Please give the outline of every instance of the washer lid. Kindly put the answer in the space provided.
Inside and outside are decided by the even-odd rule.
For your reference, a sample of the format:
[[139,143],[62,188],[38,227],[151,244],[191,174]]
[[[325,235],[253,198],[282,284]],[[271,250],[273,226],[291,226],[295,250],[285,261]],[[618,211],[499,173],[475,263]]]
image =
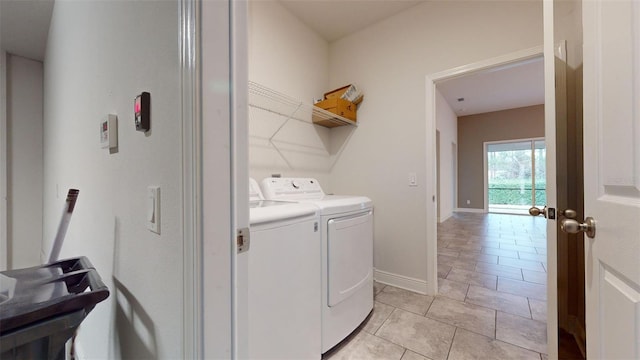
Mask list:
[[310,203],[298,203],[284,202],[271,201],[267,202],[263,202],[260,206],[254,207],[250,207],[250,225],[257,225],[274,222],[286,221],[302,217],[313,216],[317,216],[317,207]]
[[309,202],[315,204],[319,209],[319,215],[327,215],[370,209],[373,207],[372,200],[367,197],[361,196],[328,195],[326,195],[320,200],[305,200],[302,202]]

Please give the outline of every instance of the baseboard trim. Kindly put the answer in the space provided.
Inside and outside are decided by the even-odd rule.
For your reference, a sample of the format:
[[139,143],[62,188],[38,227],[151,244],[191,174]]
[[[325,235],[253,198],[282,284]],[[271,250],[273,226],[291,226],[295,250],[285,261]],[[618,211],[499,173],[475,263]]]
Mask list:
[[477,213],[485,213],[487,212],[483,209],[471,208],[457,208],[456,207],[455,212],[460,212]]
[[438,217],[438,223],[442,223],[446,221],[447,220],[452,217],[453,214],[450,212],[451,213],[447,213],[444,217]]
[[374,269],[374,279],[378,282],[387,285],[393,286],[414,292],[425,295],[427,294],[427,282],[423,280],[418,279],[396,274]]

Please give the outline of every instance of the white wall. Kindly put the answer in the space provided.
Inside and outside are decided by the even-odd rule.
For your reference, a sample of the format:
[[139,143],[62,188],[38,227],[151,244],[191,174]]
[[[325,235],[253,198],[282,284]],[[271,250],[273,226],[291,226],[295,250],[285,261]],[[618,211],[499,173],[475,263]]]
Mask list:
[[[251,1],[249,9],[249,79],[253,81],[308,104],[312,104],[313,99],[321,97],[328,89],[329,69],[329,47],[328,43],[294,16],[277,1]],[[288,117],[249,107],[250,135],[250,176],[259,180],[277,172],[288,177],[316,177],[327,191],[331,188],[329,174],[336,152],[332,143],[331,130],[291,119],[274,138],[281,155],[268,140]]]
[[39,265],[42,242],[43,196],[43,67],[42,62],[8,54],[7,59],[7,168],[8,215],[7,222],[9,255],[8,268],[21,268]]
[[454,199],[454,190],[455,172],[453,168],[453,157],[452,144],[457,144],[457,117],[440,92],[436,90],[436,127],[440,134],[440,147],[439,152],[440,156],[439,165],[440,163],[439,173],[440,195],[438,200],[440,209],[439,221],[444,222],[451,216],[455,208]]
[[[352,136],[331,174],[331,182],[335,193],[363,194],[372,197],[375,207],[375,268],[379,270],[424,281],[426,277],[426,223],[427,201],[433,194],[425,188],[427,176],[432,177],[432,169],[426,169],[425,76],[444,70],[532,47],[542,45],[542,1],[435,1],[424,3],[333,43],[330,47],[330,88],[353,82],[358,83],[366,95],[358,111],[359,126]],[[408,187],[407,176],[410,171],[418,174],[418,187]]]
[[[178,1],[73,2],[60,1],[55,3],[45,59],[44,101],[44,238],[47,249],[56,230],[67,189],[78,188],[80,193],[61,254],[61,258],[82,255],[90,259],[111,291],[110,297],[94,309],[80,328],[77,345],[81,358],[180,358],[182,354],[182,196],[181,128],[178,38]],[[161,186],[161,235],[150,232],[145,227],[147,185]],[[132,111],[134,97],[142,91],[151,92],[151,131],[147,134],[135,131]],[[99,122],[110,113],[118,115],[119,147],[113,154],[99,146]]]

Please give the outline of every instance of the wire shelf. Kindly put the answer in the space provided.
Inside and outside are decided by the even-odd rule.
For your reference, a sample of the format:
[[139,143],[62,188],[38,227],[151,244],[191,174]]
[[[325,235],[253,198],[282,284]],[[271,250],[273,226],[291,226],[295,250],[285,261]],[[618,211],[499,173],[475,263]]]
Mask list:
[[349,126],[357,126],[356,122],[307,103],[301,101],[281,93],[255,82],[249,81],[248,85],[249,93],[249,106],[284,116],[290,119],[331,128],[331,127],[348,125]]

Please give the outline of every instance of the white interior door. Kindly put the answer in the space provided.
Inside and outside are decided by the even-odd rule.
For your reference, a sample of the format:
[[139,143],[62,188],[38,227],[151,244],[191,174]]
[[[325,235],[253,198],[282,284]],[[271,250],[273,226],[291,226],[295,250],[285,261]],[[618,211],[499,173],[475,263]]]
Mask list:
[[587,357],[595,359],[640,359],[640,226],[640,95],[640,3],[631,0],[611,1],[583,1],[584,57],[584,133],[585,215],[595,218],[596,233],[594,238],[585,238],[586,281]]

